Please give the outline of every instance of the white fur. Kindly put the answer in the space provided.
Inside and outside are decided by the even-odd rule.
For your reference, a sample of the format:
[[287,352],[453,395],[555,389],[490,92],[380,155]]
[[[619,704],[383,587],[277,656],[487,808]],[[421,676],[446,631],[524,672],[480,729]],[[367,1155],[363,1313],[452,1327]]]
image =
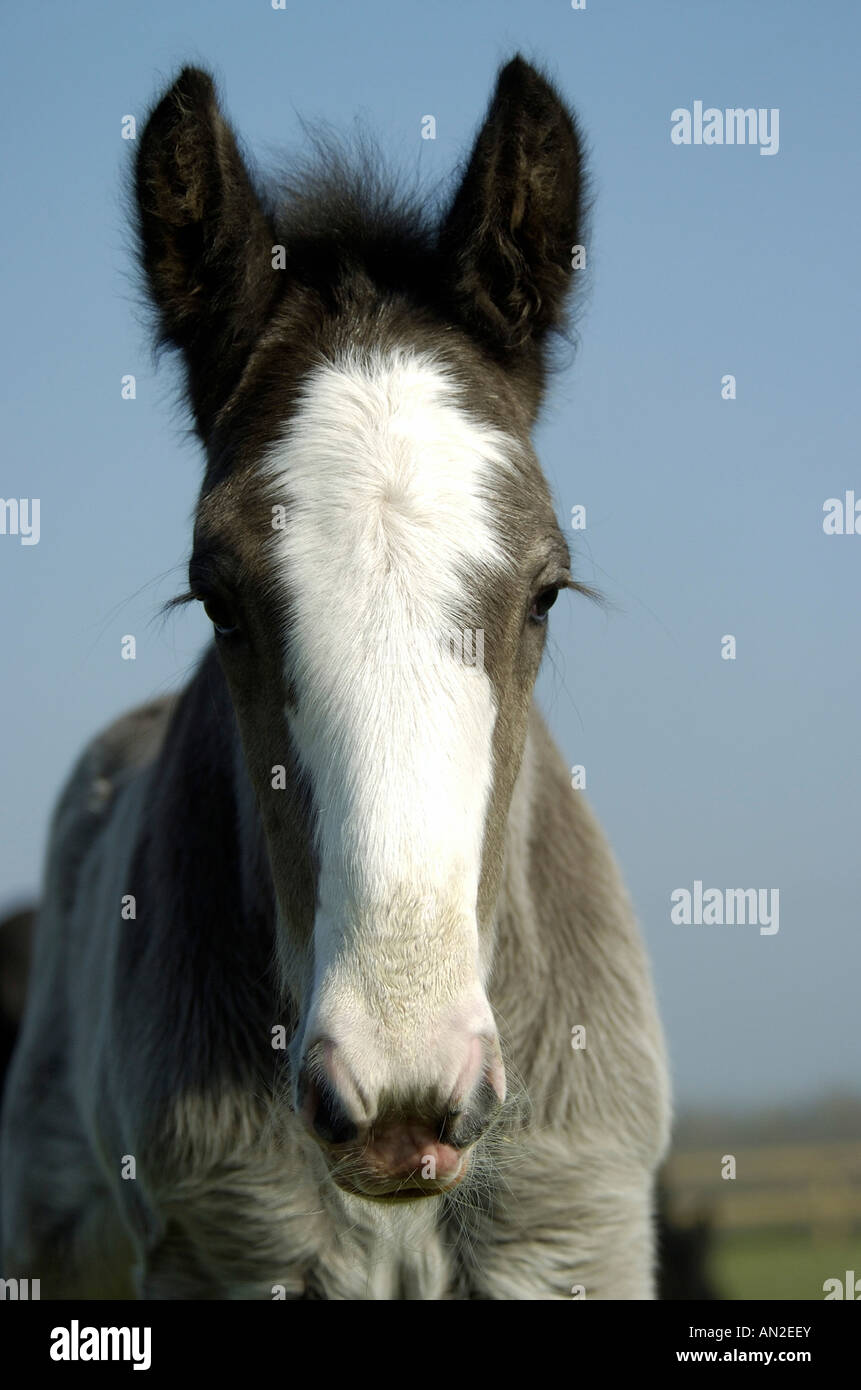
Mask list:
[[[497,710],[491,681],[483,669],[468,666],[441,640],[457,626],[458,606],[509,562],[490,511],[489,497],[500,472],[510,466],[512,442],[466,412],[456,382],[430,357],[402,351],[370,357],[351,355],[313,371],[283,443],[266,464],[274,503],[287,506],[287,527],[274,533],[276,576],[289,610],[284,662],[297,697],[298,714],[286,713],[295,745],[313,786],[320,867],[315,935],[315,1001],[305,1035],[324,1033],[342,1043],[341,1057],[368,1097],[390,1084],[455,1084],[467,1036],[495,1031],[480,977],[476,906],[486,811],[493,773],[492,740]],[[356,1094],[351,1096],[357,1117],[364,1105]]]

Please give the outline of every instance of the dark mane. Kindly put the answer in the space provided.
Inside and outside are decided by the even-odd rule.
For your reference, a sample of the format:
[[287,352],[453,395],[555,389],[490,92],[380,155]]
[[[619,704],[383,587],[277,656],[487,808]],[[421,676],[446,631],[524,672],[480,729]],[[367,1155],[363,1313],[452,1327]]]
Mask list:
[[[461,316],[449,283],[450,248],[446,246],[444,225],[467,167],[468,156],[438,184],[427,186],[391,167],[375,139],[364,131],[352,138],[326,127],[303,124],[305,147],[299,156],[258,177],[258,194],[267,206],[296,280],[316,292],[331,311],[342,310],[345,287],[352,301],[358,284],[374,291],[377,297],[398,296],[444,320],[457,322]],[[587,297],[588,274],[578,275],[578,294],[560,297],[558,309],[545,326],[560,347],[576,347],[575,325]],[[592,194],[584,155],[578,172],[580,195],[580,240],[587,240],[592,208]],[[549,370],[570,364],[570,353],[554,358],[546,341],[544,366]]]
[[315,290],[323,300],[330,299],[340,279],[363,277],[384,292],[406,295],[420,305],[438,301],[437,247],[439,223],[444,211],[439,196],[428,198],[419,187],[405,188],[397,173],[386,167],[382,154],[367,135],[350,142],[328,130],[307,132],[312,151],[270,177],[263,191],[281,242],[285,245],[292,278]]
[[[367,134],[346,138],[325,127],[305,128],[307,153],[262,175],[221,114],[211,76],[188,67],[151,111],[139,149],[133,188],[128,190],[146,301],[158,305],[153,335],[157,347],[181,347],[189,363],[188,399],[204,434],[214,421],[210,384],[215,364],[221,401],[284,301],[297,292],[327,316],[357,310],[374,316],[380,307],[397,302],[447,332],[464,331],[485,354],[514,374],[535,411],[559,341],[574,345],[572,323],[583,302],[587,271],[571,272],[571,248],[585,242],[591,203],[582,134],[550,84],[517,57],[504,69],[479,137],[449,182],[427,189],[394,173]],[[273,247],[284,247],[285,268],[279,273],[272,265]],[[212,127],[221,133],[213,146]]]

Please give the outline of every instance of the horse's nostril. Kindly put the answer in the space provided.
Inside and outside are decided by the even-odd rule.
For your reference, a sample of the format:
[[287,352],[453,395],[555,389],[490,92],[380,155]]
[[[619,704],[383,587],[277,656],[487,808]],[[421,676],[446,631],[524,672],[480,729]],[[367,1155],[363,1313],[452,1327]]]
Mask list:
[[501,1103],[500,1097],[488,1078],[484,1077],[472,1095],[466,1109],[450,1112],[443,1131],[444,1141],[456,1149],[466,1149],[476,1142],[487,1129],[495,1113],[499,1110]]
[[312,1081],[308,1086],[304,1099],[303,1108],[315,1134],[321,1141],[333,1145],[343,1145],[353,1142],[358,1136],[358,1127],[346,1112],[338,1098],[327,1087],[319,1087]]

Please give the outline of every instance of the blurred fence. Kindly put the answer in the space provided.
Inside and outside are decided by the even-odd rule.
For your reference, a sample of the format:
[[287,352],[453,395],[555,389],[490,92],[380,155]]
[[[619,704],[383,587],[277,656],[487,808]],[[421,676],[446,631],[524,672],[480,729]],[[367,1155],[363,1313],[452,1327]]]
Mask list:
[[[778,1144],[731,1148],[724,1155],[713,1148],[674,1153],[665,1168],[668,1218],[685,1229],[705,1217],[716,1231],[742,1231],[766,1228],[791,1228],[808,1232],[814,1239],[831,1240],[861,1232],[861,1141],[843,1140],[830,1142]],[[735,1178],[722,1178],[729,1155],[735,1159]]]

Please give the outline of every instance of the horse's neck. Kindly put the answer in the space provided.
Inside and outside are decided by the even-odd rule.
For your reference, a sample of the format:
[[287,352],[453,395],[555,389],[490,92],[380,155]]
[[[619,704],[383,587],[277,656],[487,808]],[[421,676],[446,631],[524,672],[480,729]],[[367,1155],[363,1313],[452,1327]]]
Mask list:
[[550,741],[537,708],[533,703],[530,714],[526,740],[520,767],[513,791],[506,825],[503,867],[496,909],[497,948],[495,977],[499,985],[507,984],[507,966],[519,956],[521,936],[527,946],[529,941],[528,924],[534,919],[535,899],[532,853],[533,833],[537,805],[542,792],[542,769],[546,752],[545,741]]
[[150,785],[150,796],[143,820],[144,841],[153,872],[173,881],[174,901],[182,903],[181,922],[173,911],[167,913],[169,929],[187,933],[202,929],[215,938],[242,932],[271,937],[274,924],[271,878],[259,813],[239,745],[239,737],[229,693],[215,651],[209,650],[174,708]]
[[495,912],[496,938],[491,996],[495,1007],[510,1016],[521,1013],[524,999],[544,998],[553,973],[555,957],[575,905],[569,896],[577,883],[577,896],[585,902],[590,896],[589,884],[580,882],[580,829],[591,824],[591,814],[571,789],[564,762],[537,706],[533,701],[522,761],[512,796],[507,823],[502,876]]

